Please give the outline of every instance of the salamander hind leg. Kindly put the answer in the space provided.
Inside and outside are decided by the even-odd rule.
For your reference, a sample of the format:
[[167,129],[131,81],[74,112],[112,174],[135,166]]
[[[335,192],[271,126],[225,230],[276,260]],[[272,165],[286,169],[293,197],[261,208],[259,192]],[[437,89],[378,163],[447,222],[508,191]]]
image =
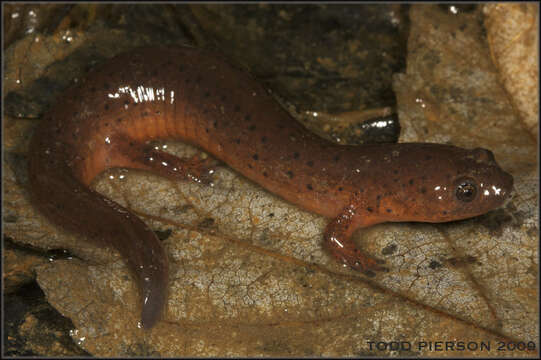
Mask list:
[[204,184],[210,184],[212,180],[212,175],[214,171],[212,167],[214,161],[211,158],[203,159],[196,155],[190,158],[181,158],[165,152],[152,145],[135,141],[122,137],[115,138],[114,151],[109,152],[114,156],[113,162],[115,167],[120,167],[144,170],[152,172],[172,180],[188,180]]
[[347,265],[355,270],[362,272],[369,276],[374,276],[374,271],[388,271],[387,268],[380,266],[384,261],[370,257],[357,248],[352,240],[351,236],[357,228],[354,223],[355,212],[353,207],[348,207],[337,217],[330,222],[325,229],[324,238],[324,246],[336,259],[342,263]]

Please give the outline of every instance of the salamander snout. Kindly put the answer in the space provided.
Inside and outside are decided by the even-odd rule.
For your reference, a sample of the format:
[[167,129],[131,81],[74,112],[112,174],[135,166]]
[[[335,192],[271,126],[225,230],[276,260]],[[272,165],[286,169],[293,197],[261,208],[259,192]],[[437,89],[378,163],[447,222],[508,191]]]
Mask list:
[[460,175],[455,178],[452,185],[453,196],[458,209],[464,212],[464,214],[476,215],[481,214],[494,209],[502,205],[512,190],[513,186],[513,177],[499,167],[491,151],[484,149],[478,148],[473,150],[466,156],[464,165]]
[[514,182],[514,178],[509,173],[502,171],[502,184],[503,184],[502,188],[503,188],[505,193],[504,196],[506,198],[512,190]]

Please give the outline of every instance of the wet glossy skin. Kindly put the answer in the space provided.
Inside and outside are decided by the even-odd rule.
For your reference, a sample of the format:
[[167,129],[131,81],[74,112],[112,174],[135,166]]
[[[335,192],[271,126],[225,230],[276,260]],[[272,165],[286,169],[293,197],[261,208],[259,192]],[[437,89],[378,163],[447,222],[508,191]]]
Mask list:
[[251,76],[231,65],[220,55],[186,47],[172,49],[144,48],[117,57],[87,75],[86,80],[67,91],[44,117],[32,140],[30,152],[30,190],[35,204],[53,222],[69,230],[83,234],[96,244],[115,247],[124,257],[137,279],[142,295],[142,325],[151,328],[160,317],[167,297],[168,269],[167,255],[153,232],[138,218],[123,207],[87,187],[97,175],[108,168],[119,167],[149,170],[171,179],[200,181],[208,176],[206,164],[195,159],[180,159],[149,146],[147,142],[154,139],[178,139],[198,146],[266,189],[305,209],[332,218],[324,234],[326,248],[339,260],[359,271],[380,270],[377,262],[358,251],[349,237],[356,229],[385,221],[409,221],[442,222],[477,216],[500,206],[511,190],[514,179],[498,167],[491,152],[483,149],[468,150],[440,144],[411,144],[344,146],[333,144],[310,133],[279,106]]

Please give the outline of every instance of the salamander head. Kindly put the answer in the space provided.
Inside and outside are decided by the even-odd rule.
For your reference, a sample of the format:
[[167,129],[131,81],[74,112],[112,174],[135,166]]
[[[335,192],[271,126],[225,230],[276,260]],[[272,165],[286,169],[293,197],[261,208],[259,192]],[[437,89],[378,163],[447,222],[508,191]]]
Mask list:
[[[413,153],[417,159],[416,174],[417,180],[414,189],[398,192],[397,200],[402,205],[406,221],[443,222],[468,218],[480,215],[497,208],[501,206],[513,188],[513,177],[498,166],[491,151],[480,148],[468,150],[452,146],[441,145],[422,149],[416,149]],[[419,172],[424,173],[419,178]]]

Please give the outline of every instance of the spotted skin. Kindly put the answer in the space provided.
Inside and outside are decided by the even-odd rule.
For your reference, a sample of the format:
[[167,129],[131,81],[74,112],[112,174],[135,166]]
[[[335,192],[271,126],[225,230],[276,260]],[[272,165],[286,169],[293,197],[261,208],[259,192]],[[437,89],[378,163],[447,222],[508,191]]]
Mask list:
[[314,135],[293,119],[250,75],[231,64],[221,55],[189,47],[167,48],[148,47],[117,56],[89,73],[84,80],[64,93],[44,117],[31,142],[29,157],[30,190],[33,202],[49,220],[66,229],[83,235],[95,244],[114,247],[120,252],[135,275],[142,295],[142,325],[150,329],[160,318],[167,299],[168,279],[168,258],[155,234],[133,213],[89,188],[91,181],[104,170],[116,167],[149,170],[170,179],[209,182],[209,164],[199,159],[181,159],[148,146],[148,142],[157,139],[177,139],[197,146],[269,191],[304,209],[331,218],[324,235],[325,247],[339,261],[359,271],[366,272],[383,269],[378,262],[359,251],[351,240],[351,233],[360,228],[387,221],[443,222],[477,216],[500,206],[511,190],[513,179],[497,165],[491,152],[483,149],[468,150],[448,145],[412,143],[353,146],[337,145]]

